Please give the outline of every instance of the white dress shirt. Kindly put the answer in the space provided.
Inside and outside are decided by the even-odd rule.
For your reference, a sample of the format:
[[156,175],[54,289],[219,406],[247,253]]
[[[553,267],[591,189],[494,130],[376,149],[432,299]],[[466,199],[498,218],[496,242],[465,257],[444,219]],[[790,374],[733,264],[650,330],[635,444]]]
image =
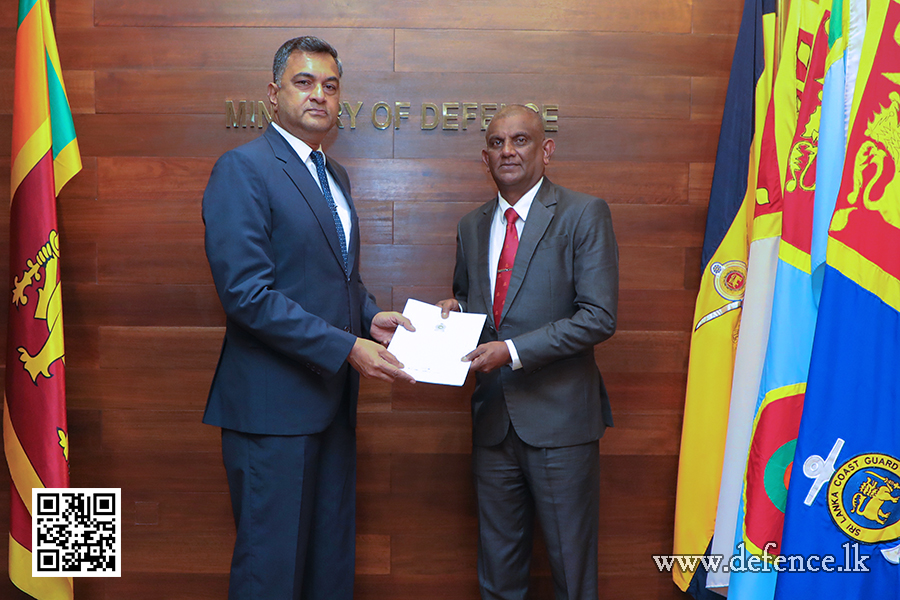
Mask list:
[[[341,189],[330,173],[326,168],[326,174],[329,186],[344,232],[344,238],[349,249],[350,236],[352,224],[349,204]],[[316,166],[311,158],[312,150],[310,146],[273,121],[272,125],[286,140],[310,172],[314,180],[321,190],[322,188],[317,172]],[[324,162],[327,166],[327,157]]]
[[[505,216],[506,210],[512,207],[519,216],[515,224],[519,240],[521,240],[523,230],[533,201],[543,181],[543,176],[536,184],[517,201],[515,205],[510,205],[498,192],[498,205],[495,211],[491,225],[489,248],[489,261],[488,265],[492,299],[495,290],[498,265],[506,234],[507,220]],[[512,370],[516,370],[522,367],[515,347],[512,340],[505,340],[510,353]]]

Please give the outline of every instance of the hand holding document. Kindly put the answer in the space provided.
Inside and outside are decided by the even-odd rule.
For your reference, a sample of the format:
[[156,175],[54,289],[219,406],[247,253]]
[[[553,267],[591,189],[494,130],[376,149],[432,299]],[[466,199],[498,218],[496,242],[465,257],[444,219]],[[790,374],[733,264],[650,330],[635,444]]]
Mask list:
[[403,312],[416,328],[415,333],[398,326],[387,349],[404,364],[404,371],[420,382],[459,386],[463,385],[471,362],[462,362],[461,358],[476,347],[487,315],[452,312],[446,320],[441,317],[441,307],[409,298]]

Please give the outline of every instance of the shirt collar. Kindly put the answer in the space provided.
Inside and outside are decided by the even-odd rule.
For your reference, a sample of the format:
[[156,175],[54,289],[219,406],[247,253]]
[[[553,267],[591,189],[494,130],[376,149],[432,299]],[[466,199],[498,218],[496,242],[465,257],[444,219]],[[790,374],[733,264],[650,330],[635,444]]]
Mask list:
[[544,179],[542,176],[541,179],[513,205],[510,205],[502,196],[498,191],[499,206],[498,207],[501,214],[505,214],[506,210],[512,206],[522,221],[526,220],[532,204],[541,185]]
[[[310,155],[313,151],[310,146],[289,132],[277,123],[272,121],[271,125],[282,135],[304,164],[309,160]],[[317,150],[321,150],[321,146],[317,149]]]

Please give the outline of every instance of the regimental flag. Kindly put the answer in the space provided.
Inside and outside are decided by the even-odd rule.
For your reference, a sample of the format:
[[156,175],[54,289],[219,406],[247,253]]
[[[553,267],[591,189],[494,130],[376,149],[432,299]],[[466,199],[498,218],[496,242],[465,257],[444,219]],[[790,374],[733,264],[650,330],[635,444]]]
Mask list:
[[9,311],[4,412],[4,446],[12,482],[10,500],[9,572],[11,581],[23,591],[40,600],[72,599],[72,578],[32,578],[31,498],[33,488],[68,487],[68,439],[66,419],[62,305],[59,268],[60,249],[56,213],[56,194],[82,167],[64,86],[47,0],[20,0],[16,51],[11,180]]
[[[797,112],[795,67],[799,33],[800,9],[793,2],[787,22],[778,72],[767,106],[761,137],[753,223],[751,228],[747,278],[733,375],[727,432],[711,554],[730,557],[733,552],[735,530],[743,485],[744,467],[755,409],[771,317],[771,309],[779,242],[781,234],[782,178]],[[707,575],[707,587],[724,594],[729,585],[730,572],[720,569]],[[774,55],[774,31],[764,31],[767,58]],[[801,5],[811,0],[799,0]]]
[[[771,87],[772,44],[765,45],[764,40],[774,40],[776,0],[746,0],[731,71],[712,185],[702,257],[702,279],[695,310],[680,456],[675,521],[674,552],[678,554],[703,554],[708,549],[713,533],[723,459],[735,354],[746,280],[750,226],[756,202],[756,184],[759,150],[757,132],[761,132]],[[676,568],[672,578],[683,591],[687,589],[694,575]]]
[[900,2],[896,0],[873,0],[859,69],[843,176],[829,235],[823,283],[804,408],[788,492],[782,551],[789,558],[778,575],[776,598],[783,600],[897,598],[900,579],[900,421],[895,415],[900,402],[900,218],[900,41]]
[[[803,402],[817,311],[810,273],[810,258],[815,187],[815,166],[820,118],[821,95],[825,72],[825,60],[828,49],[827,15],[819,6],[809,3],[804,7],[799,36],[803,49],[796,54],[796,80],[800,82],[800,111],[790,149],[785,181],[782,230],[768,343],[746,466],[743,502],[743,521],[736,535],[736,543],[743,543],[744,552],[769,559],[779,554],[788,480],[791,471]],[[774,596],[775,571],[768,569],[760,572],[744,571],[732,575],[729,597],[738,600],[762,600]]]
[[[787,16],[778,70],[762,136],[756,206],[751,242],[748,278],[732,391],[728,433],[713,543],[711,554],[724,555],[727,561],[733,554],[740,554],[740,549],[735,549],[735,531],[742,527],[741,493],[743,489],[746,461],[758,400],[760,380],[768,343],[779,248],[782,235],[782,215],[784,204],[784,183],[793,137],[795,133],[817,29],[821,24],[824,10],[812,0],[798,0],[792,2]],[[723,568],[708,576],[707,586],[714,589],[728,588],[728,596],[733,594],[732,574]]]

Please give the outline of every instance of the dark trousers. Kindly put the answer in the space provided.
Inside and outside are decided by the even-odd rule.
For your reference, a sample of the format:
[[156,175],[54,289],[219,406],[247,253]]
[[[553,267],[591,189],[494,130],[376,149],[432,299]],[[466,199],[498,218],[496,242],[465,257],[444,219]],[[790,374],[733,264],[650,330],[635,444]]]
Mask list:
[[482,600],[526,600],[528,589],[535,515],[539,520],[546,540],[556,600],[598,600],[599,442],[559,448],[537,448],[524,443],[510,426],[507,438],[498,446],[473,448],[473,469],[478,506],[479,543],[478,548],[478,573]]
[[229,600],[351,600],[353,592],[355,553],[355,492],[356,458],[355,431],[349,424],[346,410],[342,407],[333,423],[322,433],[303,436],[275,436],[247,434],[228,430],[222,430],[223,457],[229,484],[237,534],[229,581]]

